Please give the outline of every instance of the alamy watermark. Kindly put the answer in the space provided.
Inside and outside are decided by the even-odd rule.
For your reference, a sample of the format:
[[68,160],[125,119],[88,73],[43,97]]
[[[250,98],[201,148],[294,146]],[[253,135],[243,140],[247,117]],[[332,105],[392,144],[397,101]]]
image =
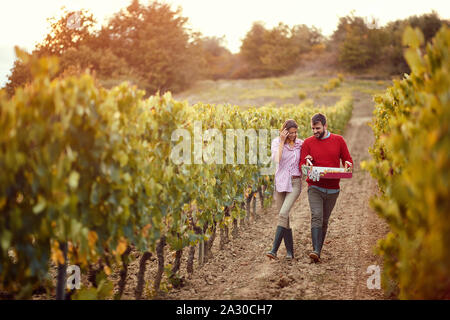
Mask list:
[[81,28],[81,13],[80,11],[76,11],[69,16],[67,20],[66,27],[71,30],[75,30]]
[[[178,142],[171,150],[170,158],[173,163],[177,165],[186,164],[248,164],[261,166],[260,171],[261,175],[273,175],[275,172],[275,164],[272,160],[270,154],[270,146],[273,139],[279,136],[279,129],[226,129],[225,140],[224,145],[224,137],[221,131],[216,128],[209,129],[202,131],[202,121],[195,121],[193,129],[193,138],[190,131],[186,129],[177,129],[171,134],[171,142]],[[245,142],[248,141],[248,149]]]
[[367,269],[366,273],[370,275],[366,282],[367,284],[367,288],[371,290],[377,289],[377,290],[381,289],[381,275],[380,266],[376,265],[369,265]]
[[67,273],[68,277],[67,278],[66,285],[67,289],[74,290],[72,289],[77,289],[77,290],[81,288],[81,271],[79,266],[75,265],[69,265],[67,268]]

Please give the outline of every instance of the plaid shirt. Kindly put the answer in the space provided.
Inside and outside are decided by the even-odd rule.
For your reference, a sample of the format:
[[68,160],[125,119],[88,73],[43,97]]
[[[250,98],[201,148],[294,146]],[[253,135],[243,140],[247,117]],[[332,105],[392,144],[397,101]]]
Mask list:
[[[291,176],[300,176],[302,175],[299,169],[300,156],[303,140],[296,138],[293,148],[288,144],[290,143],[285,143],[283,148],[282,157],[277,167],[275,175],[275,187],[276,191],[281,192],[292,192],[292,185]],[[276,137],[272,142],[271,147],[272,156],[272,160],[276,162],[275,160],[277,156],[280,142],[280,137]]]

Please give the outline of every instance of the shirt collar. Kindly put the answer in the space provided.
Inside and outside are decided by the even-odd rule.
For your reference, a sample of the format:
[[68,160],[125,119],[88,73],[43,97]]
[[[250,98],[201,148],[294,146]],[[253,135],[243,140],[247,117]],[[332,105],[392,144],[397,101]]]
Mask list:
[[330,137],[331,134],[330,131],[327,131],[327,135],[321,138],[321,140],[324,140]]

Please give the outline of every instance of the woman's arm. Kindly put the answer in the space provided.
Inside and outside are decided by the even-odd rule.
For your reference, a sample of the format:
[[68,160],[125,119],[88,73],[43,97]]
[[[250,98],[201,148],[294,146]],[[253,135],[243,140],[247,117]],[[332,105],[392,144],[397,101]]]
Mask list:
[[277,158],[276,156],[277,161],[275,162],[279,163],[281,162],[282,154],[284,146],[284,145],[285,144],[280,142],[278,149]]
[[284,129],[280,134],[280,142],[278,147],[278,151],[276,159],[277,159],[276,162],[279,163],[281,162],[283,149],[284,148],[284,144],[288,134],[288,130]]

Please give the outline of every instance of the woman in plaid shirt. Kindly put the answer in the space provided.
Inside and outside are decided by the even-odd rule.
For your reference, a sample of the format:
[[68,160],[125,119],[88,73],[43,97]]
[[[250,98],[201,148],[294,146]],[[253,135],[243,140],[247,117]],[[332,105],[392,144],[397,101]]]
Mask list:
[[287,252],[286,259],[292,260],[294,256],[292,230],[289,225],[289,213],[294,203],[300,195],[301,189],[301,174],[299,167],[301,148],[303,141],[297,137],[298,124],[293,120],[289,119],[284,123],[279,136],[273,140],[271,145],[272,159],[277,165],[277,169],[275,175],[275,195],[277,207],[279,213],[278,218],[278,223],[275,234],[272,250],[265,254],[272,259],[277,259],[277,251],[283,239],[285,243]]

